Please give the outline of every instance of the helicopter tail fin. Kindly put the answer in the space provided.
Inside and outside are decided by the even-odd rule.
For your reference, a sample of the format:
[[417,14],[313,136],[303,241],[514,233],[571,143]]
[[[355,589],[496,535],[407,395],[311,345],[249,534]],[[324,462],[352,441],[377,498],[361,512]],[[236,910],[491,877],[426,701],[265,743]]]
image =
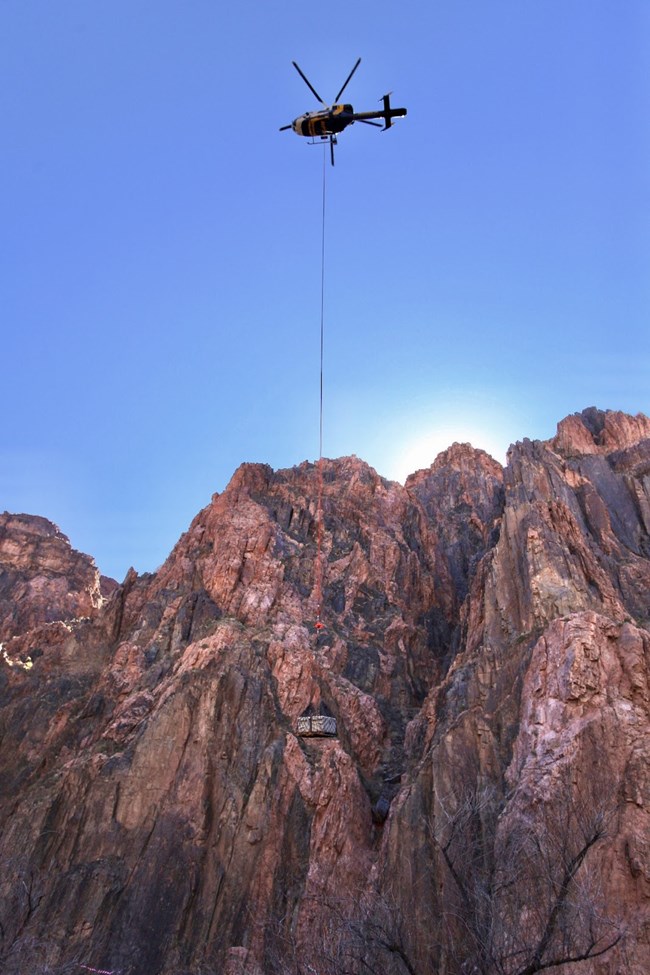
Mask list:
[[404,117],[407,113],[406,108],[391,108],[390,101],[390,93],[383,96],[383,100],[384,110],[382,114],[384,121],[384,131],[392,126],[392,119],[396,117]]
[[390,94],[383,95],[384,111],[384,118],[385,124],[384,129],[390,128],[392,124],[391,110],[390,103]]

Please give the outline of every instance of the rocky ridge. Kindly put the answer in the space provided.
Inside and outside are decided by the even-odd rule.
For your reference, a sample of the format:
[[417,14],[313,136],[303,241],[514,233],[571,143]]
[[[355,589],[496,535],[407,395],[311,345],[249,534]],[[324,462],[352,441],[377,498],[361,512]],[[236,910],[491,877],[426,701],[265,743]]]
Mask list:
[[[539,911],[595,822],[604,824],[584,855],[590,879],[561,906],[567,930],[550,932],[539,963],[563,948],[585,956],[565,971],[640,975],[650,969],[650,776],[649,747],[650,419],[591,409],[560,422],[556,438],[513,445],[505,470],[482,451],[457,443],[400,487],[355,458],[324,462],[325,632],[315,635],[315,469],[310,463],[284,472],[248,463],[194,520],[157,574],[128,577],[103,596],[96,568],[44,519],[5,515],[0,523],[0,600],[4,655],[0,667],[0,965],[8,975],[33,969],[62,974],[82,965],[129,974],[320,971],[459,972],[476,962],[476,943],[483,944],[479,971],[526,972],[548,923]],[[336,740],[297,738],[296,719],[309,707],[325,708],[338,719]],[[531,843],[532,834],[546,837],[546,888]],[[476,898],[487,885],[491,891],[490,937],[478,931],[487,914]],[[583,931],[598,934],[591,949],[580,941]],[[512,947],[522,928],[532,941]],[[460,896],[466,926],[457,931]],[[560,835],[579,846],[560,850]],[[467,856],[482,835],[481,855]]]
[[68,539],[53,524],[43,517],[3,512],[0,517],[0,639],[4,640],[44,622],[93,615],[101,606],[104,600],[117,586],[114,580],[100,575],[92,558],[73,550]]

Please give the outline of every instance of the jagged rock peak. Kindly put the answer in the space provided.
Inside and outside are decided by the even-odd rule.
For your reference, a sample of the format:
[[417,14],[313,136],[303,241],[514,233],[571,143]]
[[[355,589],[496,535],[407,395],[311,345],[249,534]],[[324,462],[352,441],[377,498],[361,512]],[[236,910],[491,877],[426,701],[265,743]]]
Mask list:
[[[225,493],[232,499],[241,495],[257,496],[268,492],[272,487],[289,482],[303,482],[306,478],[313,479],[320,462],[306,460],[293,467],[274,470],[269,464],[246,462],[238,467],[227,486]],[[360,479],[363,483],[380,482],[386,485],[392,483],[382,476],[369,464],[355,455],[350,455],[337,458],[322,458],[322,469],[324,481],[331,482],[338,478],[345,483]],[[220,496],[214,495],[213,502]]]
[[[337,477],[345,481],[360,480],[365,483],[375,481],[387,484],[396,482],[390,482],[382,476],[369,464],[355,455],[351,454],[335,458],[322,457],[323,478],[330,481]],[[313,462],[304,461],[296,467],[277,471],[278,475],[284,477],[291,476],[295,473],[311,473],[319,467],[319,460]]]
[[556,436],[546,443],[555,451],[565,457],[593,454],[608,454],[634,445],[650,437],[650,419],[642,413],[632,416],[619,411],[605,410],[589,407],[581,412],[570,415],[558,423]]
[[[240,493],[248,493],[263,490],[267,487],[270,479],[273,475],[273,470],[270,465],[261,463],[245,462],[238,467],[231,478],[226,488],[226,492],[230,495],[236,495]],[[213,500],[217,499],[220,495],[215,495]]]
[[[11,513],[6,511],[0,515],[0,549],[3,559],[8,559],[15,568],[23,568],[29,566],[37,553],[41,559],[45,558],[48,567],[57,570],[67,563],[72,549],[68,537],[61,532],[59,527],[44,517],[22,513]],[[88,556],[84,556],[90,562],[94,561]]]
[[73,549],[68,538],[49,520],[40,516],[4,512],[0,517],[0,640],[42,623],[75,618],[92,615],[101,605],[104,598],[118,585],[112,580],[101,576],[92,558]]
[[465,472],[474,472],[480,469],[484,472],[498,477],[502,476],[502,466],[483,449],[473,447],[470,443],[462,443],[454,442],[451,446],[439,453],[428,468],[420,469],[409,475],[406,480],[405,487],[412,489],[418,484],[427,479],[430,474],[449,468]]

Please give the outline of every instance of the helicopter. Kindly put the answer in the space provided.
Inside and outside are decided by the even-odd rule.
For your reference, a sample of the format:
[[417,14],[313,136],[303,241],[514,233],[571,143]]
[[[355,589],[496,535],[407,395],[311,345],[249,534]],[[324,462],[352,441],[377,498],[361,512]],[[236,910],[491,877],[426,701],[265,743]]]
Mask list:
[[[337,135],[350,125],[357,121],[380,128],[384,131],[392,126],[392,118],[406,116],[407,108],[392,108],[390,104],[390,93],[383,96],[383,110],[371,112],[355,113],[352,104],[339,104],[340,98],[361,62],[359,57],[343,85],[335,97],[334,104],[328,107],[296,62],[292,60],[292,64],[318,101],[323,105],[324,109],[305,113],[289,124],[281,127],[279,131],[291,129],[298,135],[312,138],[312,145],[318,140],[323,141],[329,140],[332,167],[334,163],[334,147],[337,143]],[[383,127],[379,122],[374,119],[384,119]]]

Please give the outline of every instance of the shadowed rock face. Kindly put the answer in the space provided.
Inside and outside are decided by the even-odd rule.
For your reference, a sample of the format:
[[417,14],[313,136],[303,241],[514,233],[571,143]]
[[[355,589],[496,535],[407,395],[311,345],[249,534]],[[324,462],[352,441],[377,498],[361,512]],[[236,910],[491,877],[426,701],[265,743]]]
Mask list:
[[[505,471],[484,452],[457,443],[400,487],[355,458],[324,462],[324,631],[316,637],[316,472],[313,464],[278,472],[247,464],[195,519],[156,575],[134,574],[102,600],[95,567],[43,519],[4,515],[0,537],[4,654],[0,667],[0,968],[9,975],[30,970],[71,971],[74,963],[125,973],[294,972],[311,964],[317,971],[454,972],[461,948],[445,942],[445,916],[454,904],[454,884],[441,851],[441,828],[462,791],[491,789],[490,849],[504,864],[520,823],[558,815],[570,781],[572,794],[611,796],[607,831],[591,856],[628,939],[580,970],[645,972],[650,968],[649,745],[650,420],[590,409],[562,422],[553,441],[515,444]],[[338,739],[299,739],[294,733],[299,714],[321,704],[338,720]],[[503,917],[515,910],[505,892],[499,905]]]

